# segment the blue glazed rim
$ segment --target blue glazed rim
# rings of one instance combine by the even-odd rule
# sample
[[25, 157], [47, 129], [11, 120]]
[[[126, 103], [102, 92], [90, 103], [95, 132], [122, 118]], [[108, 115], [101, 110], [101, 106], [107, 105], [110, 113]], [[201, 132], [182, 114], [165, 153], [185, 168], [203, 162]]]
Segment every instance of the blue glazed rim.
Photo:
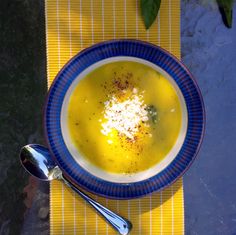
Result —
[[[203, 100], [199, 87], [191, 74], [185, 66], [174, 56], [165, 50], [153, 44], [137, 40], [123, 39], [125, 40], [112, 40], [96, 44], [82, 51], [72, 58], [58, 73], [51, 86], [46, 100], [44, 112], [44, 124], [45, 136], [50, 152], [66, 177], [76, 185], [95, 194], [105, 197], [116, 199], [130, 199], [144, 196], [153, 192], [159, 191], [170, 185], [183, 175], [193, 162], [199, 150], [203, 139], [205, 128], [205, 112]], [[62, 136], [60, 122], [61, 110], [64, 97], [73, 80], [84, 70], [93, 64], [101, 60], [115, 56], [127, 56], [140, 58], [148, 61], [160, 67], [173, 78], [181, 91], [186, 103], [187, 108], [188, 124], [186, 136], [183, 145], [173, 161], [163, 170], [152, 177], [142, 181], [127, 184], [123, 183], [117, 183], [106, 181], [91, 174], [80, 166], [71, 155], [67, 148]]]

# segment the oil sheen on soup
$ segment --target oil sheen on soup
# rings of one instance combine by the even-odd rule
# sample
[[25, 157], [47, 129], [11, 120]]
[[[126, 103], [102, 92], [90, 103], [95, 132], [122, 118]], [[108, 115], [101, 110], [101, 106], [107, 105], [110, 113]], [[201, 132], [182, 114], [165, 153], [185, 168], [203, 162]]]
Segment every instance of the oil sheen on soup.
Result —
[[119, 61], [106, 64], [99, 67], [87, 75], [80, 81], [71, 94], [68, 107], [68, 115], [67, 122], [71, 139], [81, 156], [96, 167], [108, 172], [124, 174], [131, 174], [146, 170], [162, 161], [172, 148], [177, 140], [181, 126], [182, 117], [180, 101], [175, 89], [169, 80], [152, 68], [146, 65], [137, 62], [125, 61]]

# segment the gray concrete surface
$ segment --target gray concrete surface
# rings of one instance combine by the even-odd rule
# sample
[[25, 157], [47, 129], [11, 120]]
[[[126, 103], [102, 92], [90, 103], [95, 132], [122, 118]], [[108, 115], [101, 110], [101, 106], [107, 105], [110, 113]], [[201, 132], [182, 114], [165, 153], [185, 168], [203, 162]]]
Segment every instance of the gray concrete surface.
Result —
[[[218, 11], [217, 5], [212, 0], [210, 5], [208, 1], [202, 1], [201, 4], [197, 4], [198, 1], [182, 1], [181, 19], [182, 23], [181, 30], [182, 60], [188, 67], [195, 77], [202, 91], [205, 103], [207, 120], [204, 142], [198, 157], [190, 169], [184, 177], [186, 235], [236, 235], [236, 124], [236, 24], [236, 14], [234, 16], [233, 26], [230, 30], [224, 26]], [[234, 5], [234, 13], [236, 13], [236, 4]]]

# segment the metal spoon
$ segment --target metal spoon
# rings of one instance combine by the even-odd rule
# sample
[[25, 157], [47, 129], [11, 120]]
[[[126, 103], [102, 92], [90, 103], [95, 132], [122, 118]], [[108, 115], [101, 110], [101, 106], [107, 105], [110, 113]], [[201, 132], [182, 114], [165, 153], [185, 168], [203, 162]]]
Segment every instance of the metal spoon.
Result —
[[65, 183], [69, 187], [75, 191], [85, 200], [111, 224], [119, 233], [123, 235], [127, 235], [130, 231], [133, 225], [127, 220], [111, 211], [107, 208], [95, 201], [77, 188], [71, 183], [65, 179], [60, 169], [53, 160], [47, 148], [40, 145], [34, 144], [24, 146], [21, 150], [20, 155], [20, 160], [24, 168], [32, 175], [43, 181], [48, 181], [56, 179], [61, 181]]

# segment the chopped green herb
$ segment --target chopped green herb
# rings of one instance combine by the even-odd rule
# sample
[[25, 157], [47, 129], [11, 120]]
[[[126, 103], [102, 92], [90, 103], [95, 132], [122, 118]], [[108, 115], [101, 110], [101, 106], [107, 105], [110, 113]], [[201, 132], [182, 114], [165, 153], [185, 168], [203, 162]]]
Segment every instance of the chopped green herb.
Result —
[[154, 124], [158, 123], [157, 122], [157, 110], [155, 106], [153, 105], [149, 105], [149, 107], [148, 105], [146, 109], [148, 113], [148, 115], [149, 117]]

